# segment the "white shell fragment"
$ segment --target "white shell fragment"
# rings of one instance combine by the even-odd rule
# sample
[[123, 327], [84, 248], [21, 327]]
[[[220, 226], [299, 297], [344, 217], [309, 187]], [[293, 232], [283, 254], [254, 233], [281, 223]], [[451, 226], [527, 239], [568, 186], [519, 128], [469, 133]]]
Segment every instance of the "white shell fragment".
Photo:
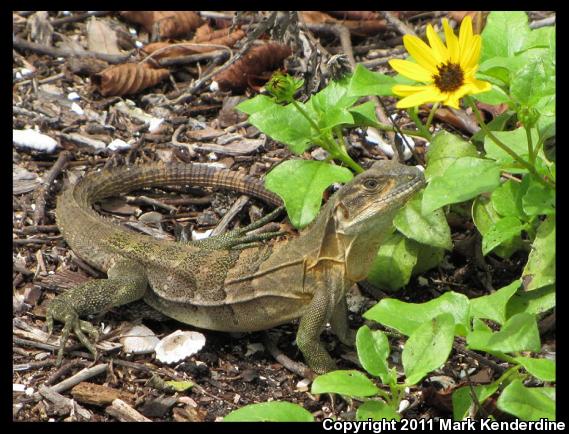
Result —
[[[392, 146], [388, 143], [384, 141], [381, 135], [378, 130], [370, 126], [367, 130], [365, 137], [365, 140], [370, 144], [376, 145], [385, 155], [389, 157], [393, 157], [393, 150]], [[395, 139], [398, 146], [403, 152], [403, 157], [405, 161], [411, 158], [412, 153], [408, 146], [404, 142], [402, 136], [398, 133], [396, 133]], [[415, 141], [410, 137], [404, 134], [404, 137], [407, 141], [410, 147], [413, 148], [415, 147]]]
[[192, 233], [192, 240], [195, 241], [208, 238], [210, 237], [212, 232], [213, 232], [213, 229], [209, 229], [203, 232], [193, 230]]
[[114, 139], [113, 141], [108, 144], [107, 149], [111, 150], [112, 151], [118, 151], [127, 150], [131, 148], [130, 144], [120, 139]]
[[178, 330], [163, 338], [158, 344], [155, 349], [156, 353], [156, 359], [163, 363], [169, 364], [178, 362], [198, 352], [205, 344], [205, 336], [199, 332]]
[[160, 341], [153, 331], [143, 325], [136, 325], [129, 330], [121, 337], [120, 341], [123, 346], [123, 350], [125, 353], [138, 354], [147, 354], [153, 352]]
[[17, 148], [25, 148], [48, 153], [53, 153], [58, 145], [57, 141], [49, 136], [32, 129], [18, 130], [13, 129], [13, 142]]
[[129, 100], [125, 101], [121, 101], [114, 105], [113, 108], [127, 115], [132, 118], [137, 119], [149, 125], [148, 132], [156, 132], [160, 126], [164, 122], [164, 118], [157, 118], [147, 114], [141, 109], [137, 107], [134, 102]]
[[72, 111], [79, 115], [83, 115], [84, 113], [84, 111], [77, 103], [73, 102], [71, 106], [71, 111]]

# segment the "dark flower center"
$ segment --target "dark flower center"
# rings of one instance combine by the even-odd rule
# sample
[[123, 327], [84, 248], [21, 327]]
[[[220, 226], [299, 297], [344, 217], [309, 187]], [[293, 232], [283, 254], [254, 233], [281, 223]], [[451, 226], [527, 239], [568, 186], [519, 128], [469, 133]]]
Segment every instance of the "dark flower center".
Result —
[[434, 81], [438, 89], [442, 92], [452, 92], [458, 90], [464, 83], [464, 75], [462, 70], [459, 64], [451, 63], [450, 62], [437, 67], [438, 71], [438, 75], [434, 75]]

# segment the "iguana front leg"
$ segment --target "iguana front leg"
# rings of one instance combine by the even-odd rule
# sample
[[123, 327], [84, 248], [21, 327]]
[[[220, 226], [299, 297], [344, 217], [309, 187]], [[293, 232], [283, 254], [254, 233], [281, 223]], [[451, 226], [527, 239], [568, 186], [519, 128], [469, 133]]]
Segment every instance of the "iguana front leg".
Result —
[[297, 334], [296, 341], [299, 348], [303, 354], [307, 363], [316, 373], [320, 374], [337, 369], [336, 364], [328, 353], [320, 339], [320, 336], [331, 316], [334, 308], [331, 304], [330, 297], [324, 284], [318, 285], [306, 313], [301, 317]]
[[53, 321], [56, 320], [64, 323], [59, 351], [57, 359], [57, 365], [61, 364], [64, 348], [70, 332], [73, 331], [82, 344], [97, 358], [97, 353], [94, 346], [85, 335], [86, 332], [93, 340], [99, 336], [96, 330], [89, 322], [78, 319], [82, 316], [103, 312], [113, 307], [129, 303], [143, 297], [148, 284], [144, 271], [138, 264], [128, 260], [122, 260], [111, 267], [108, 271], [108, 279], [102, 279], [91, 281], [76, 287], [55, 298], [48, 307], [46, 316], [49, 335], [53, 330]]

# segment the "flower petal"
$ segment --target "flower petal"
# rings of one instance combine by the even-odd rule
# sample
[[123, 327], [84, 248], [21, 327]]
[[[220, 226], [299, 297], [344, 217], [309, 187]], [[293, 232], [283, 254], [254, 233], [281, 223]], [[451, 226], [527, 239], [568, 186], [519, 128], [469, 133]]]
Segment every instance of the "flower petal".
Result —
[[484, 81], [473, 78], [468, 80], [467, 80], [463, 86], [467, 88], [468, 90], [467, 94], [475, 94], [485, 92], [490, 90], [492, 86], [490, 82]]
[[442, 101], [445, 99], [445, 96], [440, 93], [436, 87], [431, 85], [432, 86], [424, 86], [422, 90], [406, 97], [397, 102], [396, 107], [399, 108], [407, 108], [411, 107], [418, 106], [425, 103], [432, 103]]
[[472, 26], [472, 17], [468, 15], [463, 18], [460, 29], [459, 34], [459, 46], [460, 52], [461, 64], [462, 66], [462, 61], [467, 51], [469, 51], [468, 47], [472, 44], [473, 33]]
[[415, 93], [420, 92], [426, 89], [432, 87], [430, 86], [424, 85], [420, 86], [406, 85], [394, 85], [392, 89], [392, 91], [395, 95], [402, 96], [406, 96], [411, 95]]
[[420, 65], [406, 60], [394, 59], [389, 61], [390, 66], [398, 72], [406, 77], [416, 81], [423, 82], [432, 82], [432, 74], [426, 69]]
[[448, 49], [442, 42], [440, 38], [431, 25], [429, 24], [427, 28], [426, 34], [434, 56], [436, 59], [438, 64], [442, 64], [447, 62], [449, 57]]
[[448, 48], [450, 61], [453, 63], [459, 63], [459, 48], [458, 39], [454, 33], [454, 32], [450, 26], [447, 19], [443, 19], [443, 24], [446, 42], [447, 48]]
[[481, 39], [480, 35], [474, 35], [470, 40], [468, 45], [465, 46], [463, 50], [461, 47], [460, 62], [461, 68], [465, 70], [475, 67], [478, 63], [480, 57], [481, 47]]
[[431, 48], [420, 39], [418, 37], [410, 35], [405, 35], [403, 38], [404, 45], [406, 49], [412, 57], [416, 60], [418, 64], [422, 66], [434, 75], [438, 73], [436, 66], [437, 61], [432, 52]]

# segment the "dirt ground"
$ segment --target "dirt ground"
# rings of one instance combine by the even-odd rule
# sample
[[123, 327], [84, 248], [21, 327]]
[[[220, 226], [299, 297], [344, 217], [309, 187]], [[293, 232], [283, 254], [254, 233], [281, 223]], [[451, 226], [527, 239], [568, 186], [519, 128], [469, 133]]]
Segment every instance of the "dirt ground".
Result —
[[[111, 404], [118, 397], [138, 413], [131, 419], [146, 418], [155, 421], [217, 421], [234, 409], [253, 403], [275, 400], [299, 403], [319, 420], [324, 418], [353, 419], [359, 403], [328, 395], [312, 396], [309, 381], [283, 367], [266, 349], [264, 333], [232, 334], [200, 330], [207, 337], [203, 349], [182, 361], [169, 365], [156, 360], [153, 353], [137, 355], [123, 353], [120, 336], [134, 324], [144, 324], [161, 338], [175, 331], [193, 328], [156, 314], [142, 303], [120, 307], [91, 320], [100, 330], [100, 358], [96, 361], [72, 336], [61, 368], [54, 365], [62, 325], [57, 323], [53, 336], [47, 339], [45, 318], [46, 306], [59, 293], [83, 281], [105, 276], [73, 255], [56, 227], [54, 211], [57, 194], [84, 174], [102, 167], [132, 165], [151, 161], [208, 163], [260, 177], [292, 153], [247, 123], [247, 117], [233, 108], [239, 102], [258, 93], [275, 68], [285, 68], [291, 73], [308, 73], [313, 91], [327, 81], [326, 70], [313, 67], [342, 52], [375, 71], [388, 71], [388, 59], [405, 57], [400, 38], [407, 27], [419, 33], [429, 23], [439, 22], [442, 17], [461, 20], [460, 13], [402, 12], [385, 17], [381, 12], [363, 16], [305, 16], [307, 24], [299, 26], [287, 16], [274, 19], [269, 12], [244, 13], [236, 21], [244, 35], [235, 33], [233, 12], [198, 12], [199, 25], [209, 24], [208, 32], [221, 31], [238, 41], [215, 40], [213, 50], [194, 49], [175, 56], [155, 56], [151, 75], [167, 69], [155, 84], [145, 70], [106, 77], [105, 69], [146, 58], [141, 48], [153, 41], [190, 40], [198, 25], [185, 16], [176, 34], [166, 35], [166, 25], [150, 24], [116, 12], [14, 12], [13, 101], [13, 130], [36, 130], [55, 140], [13, 145], [13, 418], [18, 421], [79, 420], [102, 421], [126, 420], [128, 411]], [[141, 190], [97, 204], [97, 211], [132, 229], [157, 237], [176, 240], [215, 228], [229, 210], [237, 211], [228, 228], [245, 225], [270, 210], [264, 203], [250, 199], [234, 209], [240, 194], [192, 189]], [[405, 301], [424, 302], [452, 289], [471, 297], [486, 294], [518, 277], [528, 256], [519, 253], [506, 260], [491, 255], [481, 260], [476, 253], [479, 234], [467, 220], [458, 216], [450, 222], [455, 248], [438, 267], [412, 279], [407, 288], [391, 295]], [[495, 376], [492, 366], [455, 347], [447, 364], [407, 393], [403, 417], [450, 417], [450, 393], [468, 377], [475, 383], [490, 382]], [[266, 70], [250, 72], [244, 84], [230, 77], [225, 85], [211, 86], [228, 62], [243, 51], [243, 46], [256, 40], [292, 46], [299, 33], [306, 45], [292, 49], [290, 58], [259, 61]], [[376, 303], [377, 292], [356, 284], [349, 295], [351, 328], [365, 324], [361, 314]], [[364, 140], [362, 131], [351, 131], [350, 155], [364, 166], [386, 156], [377, 146]], [[354, 349], [342, 345], [327, 330], [322, 337], [341, 369], [360, 369]], [[303, 361], [295, 342], [296, 323], [269, 331], [280, 351], [293, 360]], [[437, 127], [468, 134], [468, 120], [448, 114], [436, 118]], [[191, 389], [176, 392], [165, 387], [164, 381], [192, 381]], [[531, 12], [529, 20], [538, 21], [553, 16], [548, 12]], [[416, 142], [417, 157], [424, 159], [425, 143]], [[551, 333], [542, 339], [554, 349], [555, 339]], [[94, 368], [82, 378], [72, 377], [86, 367]], [[320, 158], [317, 149], [305, 154], [305, 158]], [[397, 350], [391, 359], [401, 372]], [[393, 101], [386, 98], [387, 109], [395, 113]], [[413, 157], [407, 164], [421, 164]], [[395, 337], [391, 347], [399, 348]], [[312, 41], [312, 51], [305, 46]]]

